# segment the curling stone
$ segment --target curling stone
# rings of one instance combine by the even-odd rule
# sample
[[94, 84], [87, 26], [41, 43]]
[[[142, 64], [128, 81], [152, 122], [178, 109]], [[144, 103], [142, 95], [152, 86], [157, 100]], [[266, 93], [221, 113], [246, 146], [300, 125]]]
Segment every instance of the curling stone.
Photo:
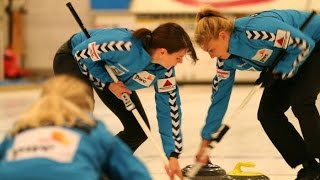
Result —
[[[215, 165], [210, 162], [207, 165], [203, 166], [192, 180], [222, 180], [222, 178], [226, 176], [226, 172], [224, 169], [217, 165]], [[187, 165], [186, 167], [182, 169], [183, 176], [186, 177], [187, 172], [189, 172], [193, 166], [194, 165]]]
[[222, 180], [270, 180], [268, 177], [259, 172], [243, 172], [241, 169], [242, 165], [244, 167], [255, 167], [255, 164], [252, 162], [239, 162], [232, 171], [227, 174]]

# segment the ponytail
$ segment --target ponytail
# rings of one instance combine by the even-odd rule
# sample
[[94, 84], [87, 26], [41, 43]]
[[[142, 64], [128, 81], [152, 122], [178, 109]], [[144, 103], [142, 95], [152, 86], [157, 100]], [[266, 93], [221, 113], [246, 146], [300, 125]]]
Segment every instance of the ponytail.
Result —
[[143, 46], [147, 51], [150, 47], [150, 46], [152, 39], [152, 34], [151, 30], [150, 30], [146, 28], [142, 28], [137, 30], [133, 33], [133, 35], [134, 37], [141, 40], [143, 44]]

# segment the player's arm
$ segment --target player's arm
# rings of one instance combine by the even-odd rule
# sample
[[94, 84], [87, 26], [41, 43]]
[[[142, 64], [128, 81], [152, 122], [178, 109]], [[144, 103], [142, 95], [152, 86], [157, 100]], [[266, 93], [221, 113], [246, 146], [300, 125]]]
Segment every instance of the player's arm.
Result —
[[202, 138], [210, 141], [212, 139], [211, 137], [212, 133], [216, 132], [219, 128], [221, 125], [224, 116], [227, 110], [228, 105], [230, 98], [235, 77], [235, 69], [229, 68], [225, 65], [225, 61], [229, 61], [232, 59], [227, 59], [229, 60], [217, 60], [217, 72], [214, 78], [213, 77], [212, 88], [211, 104], [209, 107], [208, 112], [205, 123], [201, 133]]
[[[109, 65], [113, 69], [117, 69], [112, 66], [114, 64], [120, 64], [127, 61], [131, 57], [136, 57], [137, 51], [137, 47], [134, 47], [129, 39], [119, 40], [104, 40], [100, 38], [104, 36], [100, 36], [96, 37], [94, 36], [79, 43], [74, 46], [73, 50], [73, 54], [79, 66], [81, 71], [94, 85], [100, 89], [102, 89], [109, 85], [112, 81], [112, 79], [107, 72], [104, 65]], [[119, 71], [115, 71], [116, 76], [120, 76]], [[131, 63], [126, 67], [129, 69], [129, 65], [135, 63]], [[75, 37], [74, 36], [73, 42]]]
[[[274, 48], [278, 48], [281, 50], [285, 50], [285, 55], [281, 61], [275, 66], [274, 71], [276, 73], [280, 73], [283, 79], [289, 78], [293, 76], [304, 62], [308, 56], [309, 56], [315, 45], [315, 42], [309, 37], [297, 28], [290, 25], [273, 17], [265, 17], [261, 18], [253, 19], [248, 26], [248, 30], [258, 30], [256, 31], [262, 30], [274, 36], [274, 39], [270, 39], [267, 41], [262, 39], [258, 39], [254, 40], [250, 39], [250, 41], [257, 41], [256, 45], [263, 44], [267, 45]], [[265, 23], [263, 22], [272, 22], [272, 25]]]
[[159, 130], [161, 137], [164, 150], [167, 157], [173, 157], [178, 158], [182, 150], [182, 143], [181, 120], [182, 115], [181, 110], [181, 105], [179, 92], [179, 88], [176, 83], [175, 77], [175, 73], [174, 68], [170, 68], [165, 74], [163, 78], [158, 79], [154, 86], [155, 90], [155, 96], [157, 116], [158, 122]]

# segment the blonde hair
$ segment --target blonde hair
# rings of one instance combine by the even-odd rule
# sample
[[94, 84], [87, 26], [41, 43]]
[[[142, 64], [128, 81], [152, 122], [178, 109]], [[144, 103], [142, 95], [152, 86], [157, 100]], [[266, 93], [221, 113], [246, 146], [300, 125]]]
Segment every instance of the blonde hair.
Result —
[[207, 7], [203, 7], [197, 14], [196, 17], [196, 21], [197, 23], [195, 29], [194, 37], [197, 44], [201, 46], [205, 43], [206, 43], [212, 39], [214, 39], [218, 38], [220, 32], [223, 31], [232, 32], [234, 28], [234, 20], [226, 17], [221, 13], [217, 11], [216, 11], [210, 7], [206, 6]]
[[91, 127], [95, 126], [95, 122], [88, 114], [89, 112], [93, 112], [94, 104], [93, 93], [92, 88], [80, 80], [74, 77], [67, 75], [59, 75], [49, 79], [49, 80], [43, 84], [40, 98], [25, 112], [21, 116], [14, 125], [11, 131], [11, 135], [15, 135], [22, 131], [27, 129], [50, 125], [54, 126], [75, 127]]

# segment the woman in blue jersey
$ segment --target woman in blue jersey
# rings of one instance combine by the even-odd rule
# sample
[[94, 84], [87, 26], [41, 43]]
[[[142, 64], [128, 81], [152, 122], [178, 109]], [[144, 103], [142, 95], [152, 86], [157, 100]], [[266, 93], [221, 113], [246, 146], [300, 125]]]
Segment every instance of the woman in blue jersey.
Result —
[[19, 118], [3, 141], [0, 146], [0, 175], [1, 179], [6, 180], [12, 179], [17, 180], [55, 180], [59, 179], [96, 180], [100, 180], [102, 174], [108, 176], [108, 179], [121, 180], [133, 179], [138, 180], [144, 179], [150, 180], [151, 178], [145, 166], [137, 159], [132, 154], [131, 150], [119, 139], [111, 134], [105, 127], [103, 123], [92, 116], [94, 104], [92, 89], [84, 83], [76, 78], [65, 75], [61, 75], [50, 79], [43, 85], [41, 97]]
[[[177, 63], [181, 63], [186, 54], [190, 55], [192, 60], [196, 61], [197, 57], [189, 36], [182, 27], [174, 23], [167, 23], [159, 25], [154, 31], [144, 28], [133, 31], [124, 28], [104, 29], [98, 29], [88, 30], [91, 37], [87, 39], [83, 32], [73, 35], [58, 51], [54, 59], [53, 67], [55, 74], [68, 73], [78, 77], [88, 84], [92, 85], [98, 95], [103, 102], [120, 120], [125, 129], [116, 135], [121, 139], [131, 148], [133, 152], [145, 141], [147, 137], [131, 111], [127, 111], [121, 99], [121, 94], [126, 93], [130, 94], [131, 99], [145, 122], [149, 126], [148, 119], [137, 94], [136, 90], [149, 87], [153, 85], [155, 90], [155, 99], [157, 107], [157, 118], [164, 151], [169, 160], [169, 174], [172, 178], [175, 173], [182, 178], [178, 158], [182, 150], [181, 115], [179, 90], [175, 80], [175, 71], [174, 67]], [[114, 83], [105, 69], [105, 65], [109, 66], [115, 73], [120, 82]]]
[[[213, 89], [212, 102], [209, 108], [205, 125], [202, 130], [202, 141], [196, 157], [198, 161], [207, 161], [208, 157], [203, 157], [204, 150], [210, 142], [212, 133], [216, 132], [221, 125], [222, 120], [226, 112], [235, 76], [236, 69], [243, 70], [266, 71], [282, 50], [285, 54], [272, 71], [264, 73], [262, 77], [265, 88], [260, 103], [258, 114], [258, 118], [265, 132], [291, 168], [302, 164], [303, 168], [299, 171], [297, 179], [319, 179], [320, 173], [320, 167], [316, 159], [320, 157], [320, 120], [319, 113], [315, 104], [320, 88], [320, 16], [313, 17], [304, 30], [300, 30], [301, 26], [311, 13], [292, 10], [273, 10], [261, 12], [254, 15], [233, 20], [210, 8], [205, 8], [197, 14], [197, 23], [195, 31], [195, 41], [213, 58], [217, 58], [217, 73], [213, 80]], [[299, 121], [302, 137], [288, 120], [285, 113], [290, 107]]]

